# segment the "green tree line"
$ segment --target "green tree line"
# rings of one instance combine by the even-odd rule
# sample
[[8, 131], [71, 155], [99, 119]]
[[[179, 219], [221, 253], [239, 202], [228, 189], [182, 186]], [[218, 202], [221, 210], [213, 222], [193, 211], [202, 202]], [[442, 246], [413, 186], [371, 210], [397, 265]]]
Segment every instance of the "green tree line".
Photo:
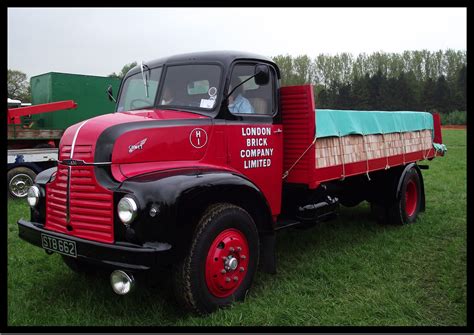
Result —
[[[286, 55], [278, 55], [272, 58], [280, 67], [283, 86], [313, 83], [317, 108], [377, 110], [412, 110], [437, 111], [446, 115], [454, 111], [463, 111], [456, 118], [466, 112], [466, 77], [467, 71], [466, 52], [448, 49], [433, 52], [426, 50], [397, 53], [376, 52], [371, 54], [362, 53], [356, 56], [349, 53], [342, 53], [334, 55], [319, 54], [313, 59], [306, 55], [294, 56]], [[26, 74], [20, 71], [8, 69], [8, 97], [26, 102], [31, 101], [31, 92]], [[110, 77], [122, 78], [137, 62], [124, 65], [119, 73], [111, 73]]]
[[293, 57], [289, 55], [279, 55], [272, 58], [280, 67], [282, 78], [282, 86], [308, 84], [313, 84], [317, 108], [377, 110], [412, 110], [437, 111], [441, 113], [446, 113], [457, 110], [466, 112], [466, 51], [448, 49], [433, 52], [426, 50], [395, 53], [376, 52], [369, 54], [363, 53], [356, 56], [349, 53], [342, 53], [334, 55], [320, 54], [314, 58], [304, 55]]

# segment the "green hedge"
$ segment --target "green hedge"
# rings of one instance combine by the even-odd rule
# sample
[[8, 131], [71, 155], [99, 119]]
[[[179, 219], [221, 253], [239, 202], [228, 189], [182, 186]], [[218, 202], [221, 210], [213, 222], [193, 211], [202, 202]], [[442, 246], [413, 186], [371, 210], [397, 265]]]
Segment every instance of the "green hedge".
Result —
[[466, 118], [467, 114], [466, 111], [456, 111], [458, 110], [447, 113], [440, 113], [441, 123], [443, 125], [465, 125], [466, 123]]

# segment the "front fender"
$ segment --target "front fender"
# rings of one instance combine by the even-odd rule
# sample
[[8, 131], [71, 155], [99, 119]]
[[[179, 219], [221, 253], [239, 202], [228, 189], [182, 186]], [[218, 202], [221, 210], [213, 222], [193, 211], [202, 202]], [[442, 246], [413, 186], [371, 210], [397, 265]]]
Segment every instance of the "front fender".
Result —
[[56, 173], [57, 169], [57, 167], [53, 167], [42, 171], [37, 175], [35, 179], [35, 183], [39, 184], [44, 186], [46, 184], [50, 181], [53, 174]]
[[[243, 176], [226, 171], [214, 170], [207, 171], [190, 169], [191, 170], [174, 170], [147, 174], [131, 178], [123, 182], [117, 191], [121, 196], [126, 193], [134, 197], [139, 207], [139, 212], [134, 222], [131, 226], [138, 242], [147, 242], [152, 241], [167, 242], [176, 247], [189, 242], [194, 228], [203, 212], [210, 204], [218, 202], [230, 202], [245, 208], [252, 216], [260, 231], [270, 231], [272, 227], [271, 211], [267, 201], [257, 186]], [[158, 213], [154, 216], [149, 215], [154, 207]], [[120, 232], [125, 235], [125, 231]]]

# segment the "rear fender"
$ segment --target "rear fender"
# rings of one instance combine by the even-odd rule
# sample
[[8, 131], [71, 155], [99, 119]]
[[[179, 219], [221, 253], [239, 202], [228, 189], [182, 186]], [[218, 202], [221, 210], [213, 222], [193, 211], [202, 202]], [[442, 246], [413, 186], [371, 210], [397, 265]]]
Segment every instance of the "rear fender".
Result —
[[425, 211], [425, 201], [423, 177], [422, 176], [421, 171], [416, 163], [411, 163], [405, 166], [397, 166], [387, 170], [382, 170], [372, 173], [367, 196], [367, 200], [382, 205], [388, 205], [400, 199], [403, 180], [408, 171], [412, 168], [416, 170], [420, 178], [421, 190], [421, 205], [420, 210]]
[[407, 165], [406, 165], [404, 169], [399, 178], [397, 186], [396, 195], [396, 199], [399, 199], [401, 195], [401, 190], [404, 178], [408, 171], [413, 168], [416, 170], [420, 179], [421, 194], [421, 198], [420, 211], [425, 211], [425, 200], [424, 183], [422, 174], [420, 169], [416, 163], [411, 163]]

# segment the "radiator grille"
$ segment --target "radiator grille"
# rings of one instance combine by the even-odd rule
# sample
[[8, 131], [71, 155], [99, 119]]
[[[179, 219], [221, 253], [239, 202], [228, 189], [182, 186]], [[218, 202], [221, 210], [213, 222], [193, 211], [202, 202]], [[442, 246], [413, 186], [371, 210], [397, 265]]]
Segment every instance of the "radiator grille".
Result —
[[[80, 160], [84, 160], [87, 162], [92, 162], [92, 145], [75, 145], [74, 152], [74, 159]], [[71, 146], [69, 145], [65, 145], [61, 147], [59, 155], [59, 160], [69, 159], [70, 158]]]
[[[55, 180], [46, 186], [46, 228], [52, 230], [73, 236], [108, 243], [114, 243], [113, 228], [113, 193], [99, 185], [96, 180], [93, 166], [67, 166], [59, 163]], [[75, 146], [74, 159], [82, 159], [89, 163], [92, 154], [91, 146]], [[60, 160], [70, 157], [70, 146], [64, 146], [60, 151]], [[68, 191], [68, 177], [69, 179], [69, 204], [67, 200]], [[66, 215], [69, 207], [69, 223]]]

